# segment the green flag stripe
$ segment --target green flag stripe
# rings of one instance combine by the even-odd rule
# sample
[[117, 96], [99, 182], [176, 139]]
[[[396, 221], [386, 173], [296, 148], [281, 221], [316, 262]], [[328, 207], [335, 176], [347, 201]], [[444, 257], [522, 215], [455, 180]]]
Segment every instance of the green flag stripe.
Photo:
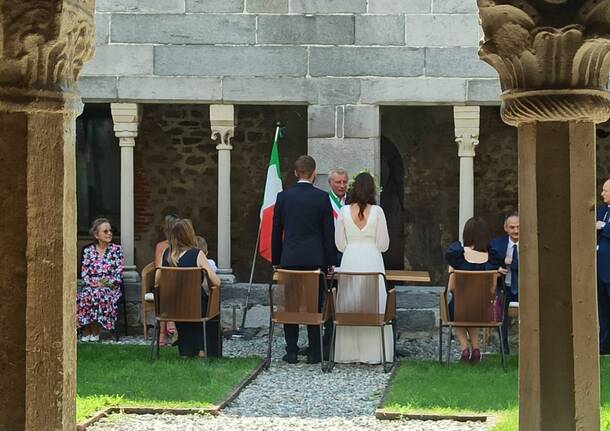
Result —
[[275, 137], [270, 157], [269, 165], [274, 165], [276, 169], [278, 177], [278, 178], [282, 178], [281, 177], [279, 162], [278, 142], [280, 137], [280, 130], [279, 125], [276, 129]]

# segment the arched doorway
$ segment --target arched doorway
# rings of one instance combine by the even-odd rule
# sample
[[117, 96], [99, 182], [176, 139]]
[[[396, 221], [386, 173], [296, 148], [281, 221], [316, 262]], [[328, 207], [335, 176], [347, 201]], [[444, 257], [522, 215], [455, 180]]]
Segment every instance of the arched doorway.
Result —
[[381, 184], [382, 190], [380, 200], [380, 204], [386, 215], [388, 227], [389, 235], [391, 239], [389, 249], [384, 255], [384, 262], [387, 269], [404, 269], [404, 178], [405, 174], [403, 160], [397, 148], [389, 138], [381, 136]]

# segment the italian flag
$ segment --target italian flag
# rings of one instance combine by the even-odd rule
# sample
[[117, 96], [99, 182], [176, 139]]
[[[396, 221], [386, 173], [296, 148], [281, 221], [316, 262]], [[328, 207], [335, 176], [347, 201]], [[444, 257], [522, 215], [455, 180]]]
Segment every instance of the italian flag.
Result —
[[333, 214], [334, 219], [336, 223], [340, 210], [342, 206], [341, 201], [333, 192], [333, 190], [329, 191], [329, 195], [331, 203]]
[[266, 182], [264, 196], [260, 214], [261, 223], [260, 228], [259, 254], [268, 261], [272, 260], [271, 242], [273, 223], [273, 217], [277, 194], [282, 191], [282, 184], [280, 172], [278, 146], [278, 142], [281, 135], [279, 126], [276, 126], [275, 136], [271, 152], [269, 164], [267, 172]]

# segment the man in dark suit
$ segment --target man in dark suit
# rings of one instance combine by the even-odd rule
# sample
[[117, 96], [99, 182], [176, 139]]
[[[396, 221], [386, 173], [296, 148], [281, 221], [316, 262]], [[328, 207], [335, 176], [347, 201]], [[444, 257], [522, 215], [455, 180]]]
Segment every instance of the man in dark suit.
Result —
[[[298, 181], [295, 186], [278, 194], [274, 211], [272, 238], [272, 264], [276, 267], [305, 270], [320, 269], [328, 271], [337, 264], [334, 237], [334, 225], [331, 204], [327, 193], [314, 187], [313, 182], [316, 175], [314, 158], [305, 155], [299, 157], [295, 163], [295, 171]], [[289, 363], [297, 363], [298, 341], [298, 325], [286, 325], [284, 327], [287, 354], [282, 359]], [[321, 359], [319, 332], [318, 326], [308, 325], [308, 363], [318, 363]], [[326, 293], [321, 291], [321, 297]]]
[[505, 296], [504, 307], [504, 319], [502, 325], [502, 332], [504, 343], [504, 349], [507, 354], [509, 353], [508, 335], [508, 329], [509, 319], [508, 314], [509, 302], [519, 302], [519, 252], [518, 248], [519, 234], [519, 217], [517, 213], [513, 213], [506, 217], [504, 224], [504, 228], [506, 235], [493, 239], [490, 243], [489, 250], [489, 260], [492, 265], [497, 266], [504, 275], [504, 292]]
[[597, 214], [596, 228], [597, 232], [597, 275], [598, 297], [598, 307], [600, 331], [600, 354], [610, 355], [610, 179], [604, 183], [601, 194], [604, 203], [598, 207]]

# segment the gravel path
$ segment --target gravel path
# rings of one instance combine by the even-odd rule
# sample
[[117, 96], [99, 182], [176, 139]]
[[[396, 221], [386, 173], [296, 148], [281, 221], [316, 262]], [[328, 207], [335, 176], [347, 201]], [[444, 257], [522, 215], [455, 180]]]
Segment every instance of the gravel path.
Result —
[[[284, 352], [285, 343], [280, 329], [274, 339], [272, 354], [273, 361], [269, 370], [262, 373], [218, 416], [200, 415], [113, 415], [98, 422], [88, 430], [93, 431], [130, 431], [251, 430], [260, 431], [289, 430], [293, 431], [333, 430], [350, 431], [354, 430], [383, 431], [403, 430], [408, 431], [489, 431], [493, 424], [485, 423], [446, 421], [421, 421], [411, 420], [389, 421], [378, 420], [373, 416], [376, 406], [388, 382], [389, 374], [383, 373], [381, 366], [353, 365], [337, 365], [331, 374], [322, 373], [319, 365], [307, 365], [301, 357], [301, 363], [293, 365], [283, 363], [280, 359]], [[267, 336], [226, 340], [224, 344], [225, 357], [265, 356], [267, 346]], [[398, 342], [398, 353], [407, 358], [436, 359], [438, 354], [438, 339], [403, 339]], [[144, 344], [141, 337], [122, 337], [119, 344]], [[301, 331], [301, 340], [306, 340], [306, 333]], [[107, 339], [108, 344], [117, 342]], [[458, 355], [457, 348], [452, 354]]]

